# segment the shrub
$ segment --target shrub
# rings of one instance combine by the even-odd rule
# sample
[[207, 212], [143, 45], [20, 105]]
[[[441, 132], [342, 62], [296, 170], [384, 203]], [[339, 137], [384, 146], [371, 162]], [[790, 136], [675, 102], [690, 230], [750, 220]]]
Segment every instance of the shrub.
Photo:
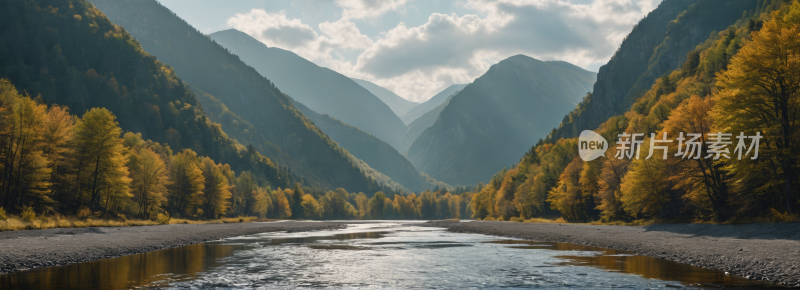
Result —
[[769, 217], [773, 222], [794, 222], [800, 220], [796, 214], [783, 213], [773, 208], [770, 208], [770, 212]]
[[241, 223], [245, 220], [242, 218], [240, 218], [239, 221]]
[[78, 211], [77, 216], [82, 219], [86, 219], [91, 216], [92, 213], [90, 209], [86, 206], [82, 206]]
[[36, 214], [32, 207], [26, 206], [23, 208], [22, 215], [22, 219], [27, 222], [31, 222], [35, 220], [36, 216]]
[[6, 221], [7, 219], [6, 211], [5, 211], [3, 207], [0, 207], [0, 220]]
[[157, 216], [157, 219], [159, 223], [163, 225], [164, 224], [168, 224], [170, 220], [170, 216], [168, 215], [163, 214], [159, 213]]

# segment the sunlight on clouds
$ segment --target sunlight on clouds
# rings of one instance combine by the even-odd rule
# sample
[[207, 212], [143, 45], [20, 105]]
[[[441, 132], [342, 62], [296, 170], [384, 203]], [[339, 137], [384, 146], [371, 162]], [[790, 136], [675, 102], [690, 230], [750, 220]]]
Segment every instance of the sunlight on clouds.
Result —
[[[288, 19], [283, 11], [271, 14], [259, 9], [234, 16], [227, 21], [230, 26], [249, 34], [268, 45], [288, 49], [314, 62], [350, 77], [364, 79], [385, 87], [405, 98], [414, 101], [424, 101], [448, 86], [458, 83], [469, 83], [487, 71], [491, 65], [516, 54], [523, 54], [542, 60], [563, 60], [585, 68], [595, 69], [609, 59], [634, 25], [657, 6], [661, 0], [645, 0], [634, 2], [627, 0], [597, 0], [582, 5], [563, 0], [469, 0], [460, 4], [477, 13], [465, 15], [432, 13], [424, 24], [412, 28], [402, 22], [372, 38], [361, 33], [358, 26], [349, 19], [373, 18], [394, 10], [403, 10], [407, 0], [386, 1], [341, 0], [336, 2], [343, 10], [341, 20], [319, 23], [320, 36], [310, 26], [297, 19]], [[348, 60], [342, 56], [345, 51], [358, 52], [358, 58]]]
[[359, 19], [377, 17], [389, 11], [402, 9], [408, 1], [406, 0], [339, 0], [335, 2], [343, 9], [343, 19]]

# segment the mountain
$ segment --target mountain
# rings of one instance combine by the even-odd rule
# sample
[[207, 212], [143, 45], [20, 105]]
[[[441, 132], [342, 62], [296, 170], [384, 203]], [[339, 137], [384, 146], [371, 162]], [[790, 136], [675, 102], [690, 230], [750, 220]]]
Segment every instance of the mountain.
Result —
[[397, 116], [402, 116], [410, 110], [420, 104], [405, 99], [397, 95], [391, 91], [378, 85], [368, 81], [353, 78], [352, 80], [369, 91], [390, 107], [394, 111]]
[[283, 92], [317, 112], [331, 116], [365, 131], [385, 141], [398, 149], [400, 138], [405, 130], [405, 125], [383, 101], [355, 82], [347, 77], [327, 68], [320, 67], [292, 52], [277, 48], [270, 48], [245, 33], [232, 29], [212, 33], [209, 37], [238, 56], [262, 75], [276, 84]]
[[200, 156], [208, 156], [216, 162], [228, 163], [235, 172], [250, 170], [259, 181], [282, 187], [292, 186], [299, 179], [272, 160], [244, 146], [228, 136], [217, 123], [212, 122], [195, 96], [169, 66], [144, 51], [137, 41], [121, 27], [113, 23], [90, 3], [82, 0], [60, 0], [38, 1], [14, 0], [0, 2], [0, 78], [7, 78], [20, 90], [39, 97], [47, 104], [65, 106], [71, 113], [80, 115], [92, 108], [105, 108], [115, 114], [121, 128], [125, 131], [141, 133], [143, 138], [168, 145], [175, 153], [185, 148], [194, 150]]
[[[355, 157], [366, 163], [370, 168], [376, 170], [370, 176], [386, 183], [396, 182], [408, 189], [416, 191], [423, 191], [429, 188], [428, 184], [412, 164], [393, 147], [386, 142], [365, 131], [337, 119], [327, 114], [320, 114], [298, 100], [292, 103], [319, 128]], [[227, 30], [210, 35], [214, 39], [219, 42], [233, 53], [240, 55], [245, 63], [257, 67], [253, 62], [258, 63], [265, 58], [254, 57], [259, 53], [273, 58], [288, 57], [302, 66], [312, 64], [297, 56], [292, 53], [275, 48], [269, 48], [246, 34], [235, 30]], [[330, 72], [328, 70], [314, 66], [311, 70]], [[253, 57], [245, 57], [241, 55], [249, 55]], [[309, 82], [316, 83], [313, 78]], [[282, 84], [276, 83], [282, 89]], [[363, 165], [361, 170], [367, 170]], [[286, 66], [293, 66], [293, 64], [286, 64]], [[273, 67], [270, 65], [263, 65], [267, 67]], [[252, 50], [256, 52], [246, 52]]]
[[236, 118], [248, 123], [252, 130], [238, 135], [253, 135], [255, 140], [262, 139], [276, 146], [266, 146], [261, 142], [249, 144], [261, 153], [284, 164], [307, 180], [312, 180], [329, 189], [340, 187], [353, 191], [372, 193], [379, 190], [394, 191], [389, 187], [380, 185], [352, 160], [352, 156], [318, 128], [295, 107], [290, 99], [271, 82], [241, 60], [178, 17], [171, 11], [154, 0], [141, 1], [95, 0], [94, 4], [115, 23], [123, 26], [141, 44], [141, 48], [170, 65], [167, 69], [173, 72], [183, 80], [211, 96], [224, 106], [223, 114], [214, 114], [214, 121], [228, 128], [243, 128]]
[[407, 124], [409, 124], [429, 111], [437, 107], [447, 100], [447, 98], [456, 92], [461, 90], [468, 85], [466, 84], [455, 84], [450, 86], [444, 90], [438, 93], [430, 99], [425, 102], [414, 107], [400, 118]]
[[759, 6], [762, 1], [712, 0], [704, 1], [680, 0], [665, 0], [636, 25], [607, 64], [603, 65], [599, 70], [592, 94], [587, 100], [566, 117], [564, 122], [551, 137], [552, 141], [561, 138], [577, 137], [583, 130], [595, 128], [610, 117], [621, 114], [628, 110], [636, 99], [641, 96], [655, 83], [656, 79], [681, 66], [686, 59], [686, 54], [708, 39], [713, 32], [723, 30], [737, 21], [742, 15], [743, 11], [751, 11]]
[[544, 62], [522, 55], [516, 55], [494, 65], [482, 76], [459, 92], [441, 112], [433, 125], [424, 131], [414, 142], [406, 155], [419, 170], [434, 178], [452, 185], [474, 184], [486, 180], [503, 167], [512, 165], [518, 161], [521, 154], [540, 138], [544, 138], [551, 129], [557, 125], [565, 112], [569, 112], [590, 90], [597, 74], [563, 62]]
[[407, 130], [402, 139], [404, 145], [403, 152], [406, 153], [410, 148], [415, 140], [428, 128], [434, 124], [439, 115], [450, 102], [450, 101], [458, 92], [458, 91], [446, 98], [448, 99], [433, 109], [428, 111], [424, 114], [409, 124]]
[[[315, 112], [299, 102], [295, 102], [295, 106], [319, 128], [328, 135], [342, 147], [348, 150], [351, 154], [379, 172], [370, 174], [380, 182], [387, 183], [396, 182], [406, 188], [415, 192], [420, 192], [431, 188], [431, 186], [410, 161], [409, 161], [395, 149], [385, 142], [360, 129], [345, 123], [332, 117]], [[379, 175], [384, 175], [389, 178], [383, 178]]]

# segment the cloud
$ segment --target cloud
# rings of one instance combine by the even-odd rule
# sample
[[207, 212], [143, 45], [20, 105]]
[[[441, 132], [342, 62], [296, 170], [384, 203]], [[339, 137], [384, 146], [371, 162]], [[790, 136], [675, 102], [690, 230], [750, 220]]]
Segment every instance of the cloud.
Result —
[[368, 37], [360, 33], [355, 24], [344, 18], [334, 22], [321, 22], [318, 26], [323, 35], [319, 35], [312, 27], [295, 18], [288, 19], [285, 11], [269, 13], [262, 9], [253, 9], [246, 13], [239, 13], [228, 19], [227, 24], [233, 28], [248, 34], [269, 46], [290, 50], [307, 59], [320, 62], [329, 62], [333, 59], [332, 54], [337, 50], [362, 50], [372, 46], [374, 42]]
[[238, 13], [234, 16], [228, 19], [227, 24], [232, 27], [248, 34], [256, 38], [270, 46], [274, 46], [292, 49], [307, 46], [318, 38], [317, 33], [309, 26], [303, 23], [298, 19], [288, 19], [284, 10], [277, 13], [269, 13], [262, 9], [253, 9], [247, 13]]
[[485, 16], [432, 14], [424, 25], [409, 27], [402, 23], [385, 34], [359, 56], [354, 70], [373, 76], [365, 78], [390, 89], [402, 96], [415, 100], [423, 100], [459, 80], [473, 80], [483, 74], [491, 65], [516, 54], [523, 54], [543, 60], [563, 60], [584, 67], [596, 67], [608, 60], [634, 25], [656, 6], [657, 0], [647, 0], [636, 3], [624, 0], [599, 0], [586, 4], [577, 4], [556, 0], [516, 0], [496, 1], [472, 0], [464, 5]]
[[[563, 60], [582, 67], [596, 68], [608, 60], [634, 25], [657, 6], [661, 0], [597, 0], [584, 4], [576, 4], [566, 0], [467, 0], [460, 5], [476, 14], [450, 14], [432, 13], [424, 24], [411, 27], [402, 22], [372, 38], [363, 34], [351, 20], [377, 17], [389, 11], [404, 9], [405, 0], [386, 1], [340, 0], [336, 4], [343, 9], [342, 18], [334, 22], [323, 22], [318, 24], [320, 36], [308, 25], [297, 19], [287, 19], [284, 12], [270, 14], [258, 9], [232, 17], [227, 24], [255, 37], [268, 45], [288, 49], [316, 63], [348, 76], [372, 81], [412, 101], [424, 101], [448, 86], [457, 83], [469, 83], [487, 71], [490, 66], [510, 56], [522, 54], [543, 60]], [[347, 59], [343, 55], [358, 55]]]
[[406, 0], [338, 0], [337, 3], [343, 10], [342, 17], [345, 19], [354, 19], [373, 18], [381, 15], [389, 11], [402, 9], [408, 1]]

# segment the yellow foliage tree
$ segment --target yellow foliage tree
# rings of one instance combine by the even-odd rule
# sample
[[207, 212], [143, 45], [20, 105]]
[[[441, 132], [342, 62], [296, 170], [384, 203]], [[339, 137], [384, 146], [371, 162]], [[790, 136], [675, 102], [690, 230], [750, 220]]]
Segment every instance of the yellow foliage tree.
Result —
[[[780, 185], [782, 203], [786, 211], [790, 212], [797, 199], [794, 193], [797, 180], [796, 168], [800, 150], [800, 2], [794, 1], [786, 15], [781, 15], [781, 11], [773, 11], [770, 20], [765, 22], [761, 30], [752, 32], [752, 40], [746, 41], [739, 51], [731, 60], [728, 69], [718, 74], [717, 92], [714, 96], [715, 104], [713, 112], [714, 121], [719, 129], [730, 132], [744, 132], [751, 136], [758, 132], [763, 134], [762, 144], [758, 160], [745, 159], [729, 168], [740, 182], [748, 180], [747, 172], [760, 172], [766, 175], [775, 175], [780, 177], [780, 182], [776, 185], [756, 186], [751, 189], [764, 193], [774, 190]], [[767, 180], [763, 180], [758, 183], [767, 184], [774, 183]]]

